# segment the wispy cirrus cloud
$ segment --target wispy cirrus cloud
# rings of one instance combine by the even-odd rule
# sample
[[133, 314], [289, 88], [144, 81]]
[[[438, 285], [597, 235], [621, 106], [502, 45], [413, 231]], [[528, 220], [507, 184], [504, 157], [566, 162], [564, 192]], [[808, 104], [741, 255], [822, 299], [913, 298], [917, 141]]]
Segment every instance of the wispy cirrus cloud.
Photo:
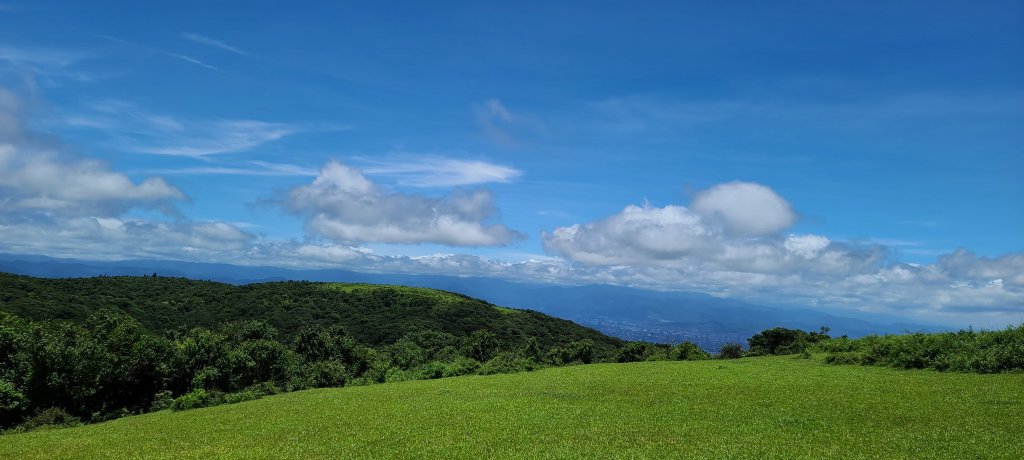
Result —
[[391, 179], [400, 185], [415, 187], [444, 187], [473, 185], [487, 183], [508, 183], [517, 179], [522, 175], [522, 171], [511, 167], [478, 160], [469, 160], [450, 158], [432, 155], [425, 156], [399, 156], [384, 160], [361, 158], [357, 159], [363, 166], [362, 171], [367, 174]]
[[239, 119], [189, 120], [169, 115], [153, 113], [123, 101], [101, 101], [91, 105], [91, 111], [64, 116], [63, 122], [70, 127], [101, 131], [110, 138], [111, 148], [129, 152], [173, 156], [202, 157], [247, 151], [302, 131], [300, 127], [292, 124]]
[[128, 144], [128, 149], [143, 153], [161, 155], [199, 157], [221, 154], [243, 152], [296, 133], [298, 129], [291, 125], [253, 120], [216, 120], [210, 122], [193, 124], [188, 132], [169, 140], [152, 139], [155, 143], [144, 143]]
[[251, 161], [242, 166], [209, 166], [165, 169], [147, 170], [146, 173], [153, 174], [176, 175], [223, 175], [246, 176], [295, 176], [314, 177], [319, 174], [319, 169], [311, 168], [298, 165], [266, 162], [260, 161]]
[[190, 32], [182, 33], [182, 38], [196, 43], [214, 47], [216, 48], [243, 56], [250, 56], [250, 53], [228, 44], [220, 40], [212, 38], [196, 33]]
[[49, 68], [64, 68], [90, 57], [90, 54], [84, 52], [42, 47], [17, 47], [6, 45], [0, 45], [0, 61], [4, 61], [16, 64], [24, 64], [36, 66], [41, 66]]
[[94, 80], [98, 75], [92, 71], [84, 71], [80, 63], [99, 56], [94, 52], [78, 49], [70, 49], [47, 47], [28, 47], [5, 45], [0, 44], [0, 73], [11, 72], [20, 75], [27, 73], [35, 77], [41, 77], [42, 81], [48, 83], [56, 83], [69, 80], [80, 82], [86, 82]]
[[513, 147], [521, 144], [523, 140], [546, 130], [543, 123], [535, 117], [512, 111], [500, 100], [495, 97], [473, 106], [474, 112], [477, 123], [483, 134], [493, 142], [504, 147]]
[[106, 35], [100, 35], [98, 37], [111, 41], [132, 47], [149, 51], [205, 68], [209, 70], [217, 71], [221, 71], [220, 69], [212, 65], [208, 64], [190, 56], [165, 50], [158, 48], [129, 41]]

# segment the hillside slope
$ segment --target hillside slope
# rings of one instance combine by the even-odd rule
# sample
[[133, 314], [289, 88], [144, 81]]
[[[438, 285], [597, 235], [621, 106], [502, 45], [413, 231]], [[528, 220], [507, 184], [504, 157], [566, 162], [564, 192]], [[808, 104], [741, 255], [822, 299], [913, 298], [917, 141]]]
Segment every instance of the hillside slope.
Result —
[[261, 457], [322, 458], [391, 457], [469, 458], [549, 456], [553, 457], [846, 458], [1018, 458], [1024, 455], [1024, 419], [1019, 415], [1024, 403], [1024, 375], [947, 374], [928, 371], [902, 371], [875, 367], [829, 366], [812, 360], [772, 357], [732, 361], [660, 362], [574, 366], [513, 375], [463, 377], [290, 393], [239, 404], [182, 412], [160, 412], [81, 427], [3, 436], [0, 440], [0, 458], [146, 457], [153, 458]]
[[382, 285], [306, 282], [271, 282], [238, 286], [229, 284], [167, 277], [104, 277], [48, 279], [0, 273], [0, 310], [35, 320], [62, 319], [81, 322], [90, 314], [106, 307], [126, 311], [149, 329], [157, 331], [188, 327], [212, 327], [229, 321], [246, 320], [264, 320], [287, 337], [303, 325], [316, 324], [340, 325], [362, 343], [378, 345], [391, 343], [411, 332], [434, 330], [464, 336], [481, 329], [495, 333], [499, 339], [509, 343], [520, 343], [527, 337], [535, 337], [544, 349], [584, 339], [593, 340], [597, 354], [607, 355], [623, 342], [592, 329], [534, 311], [504, 309], [481, 300], [453, 293], [429, 289]]

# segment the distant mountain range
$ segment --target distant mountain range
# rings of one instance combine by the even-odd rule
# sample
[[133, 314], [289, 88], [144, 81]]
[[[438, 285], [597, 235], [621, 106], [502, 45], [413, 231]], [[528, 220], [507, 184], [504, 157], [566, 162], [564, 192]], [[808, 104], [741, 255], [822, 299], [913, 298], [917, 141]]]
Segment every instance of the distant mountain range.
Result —
[[292, 280], [359, 282], [427, 287], [461, 293], [504, 306], [531, 309], [586, 325], [622, 339], [670, 343], [689, 340], [709, 350], [716, 350], [726, 342], [740, 342], [762, 330], [777, 326], [814, 330], [822, 326], [830, 327], [833, 335], [859, 336], [910, 331], [935, 331], [947, 329], [939, 326], [907, 323], [882, 316], [864, 316], [859, 318], [839, 316], [808, 309], [768, 308], [694, 292], [656, 291], [609, 285], [568, 286], [521, 283], [489, 278], [427, 275], [373, 274], [334, 269], [292, 269], [156, 260], [110, 261], [85, 261], [34, 256], [0, 254], [0, 271], [39, 277], [86, 277], [104, 275], [140, 275], [156, 273], [162, 276], [174, 276], [239, 284], [267, 281]]

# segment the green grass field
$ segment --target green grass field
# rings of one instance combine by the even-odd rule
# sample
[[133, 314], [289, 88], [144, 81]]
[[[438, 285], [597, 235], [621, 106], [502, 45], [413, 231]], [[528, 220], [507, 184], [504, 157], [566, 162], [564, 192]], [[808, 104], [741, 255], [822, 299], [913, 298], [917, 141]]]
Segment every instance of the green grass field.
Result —
[[159, 458], [279, 458], [425, 457], [438, 458], [537, 457], [870, 458], [1024, 458], [1024, 374], [981, 375], [899, 370], [862, 366], [835, 366], [787, 357], [763, 357], [731, 361], [661, 362], [575, 366], [512, 375], [474, 376], [289, 393], [250, 402], [182, 412], [160, 412], [88, 426], [0, 436], [0, 458], [154, 457]]

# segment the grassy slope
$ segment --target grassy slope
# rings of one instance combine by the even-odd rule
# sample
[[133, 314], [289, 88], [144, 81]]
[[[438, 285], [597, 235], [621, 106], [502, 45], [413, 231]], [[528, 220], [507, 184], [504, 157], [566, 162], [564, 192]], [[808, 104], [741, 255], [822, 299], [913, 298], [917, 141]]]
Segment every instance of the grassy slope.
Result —
[[240, 404], [177, 413], [161, 412], [71, 429], [61, 429], [0, 437], [0, 458], [63, 458], [92, 456], [201, 457], [436, 457], [540, 456], [575, 457], [681, 456], [766, 458], [823, 457], [1024, 458], [1024, 374], [983, 375], [909, 371], [857, 366], [827, 366], [816, 361], [771, 357], [727, 361], [608, 364], [555, 368], [527, 374], [465, 377], [291, 393]]

